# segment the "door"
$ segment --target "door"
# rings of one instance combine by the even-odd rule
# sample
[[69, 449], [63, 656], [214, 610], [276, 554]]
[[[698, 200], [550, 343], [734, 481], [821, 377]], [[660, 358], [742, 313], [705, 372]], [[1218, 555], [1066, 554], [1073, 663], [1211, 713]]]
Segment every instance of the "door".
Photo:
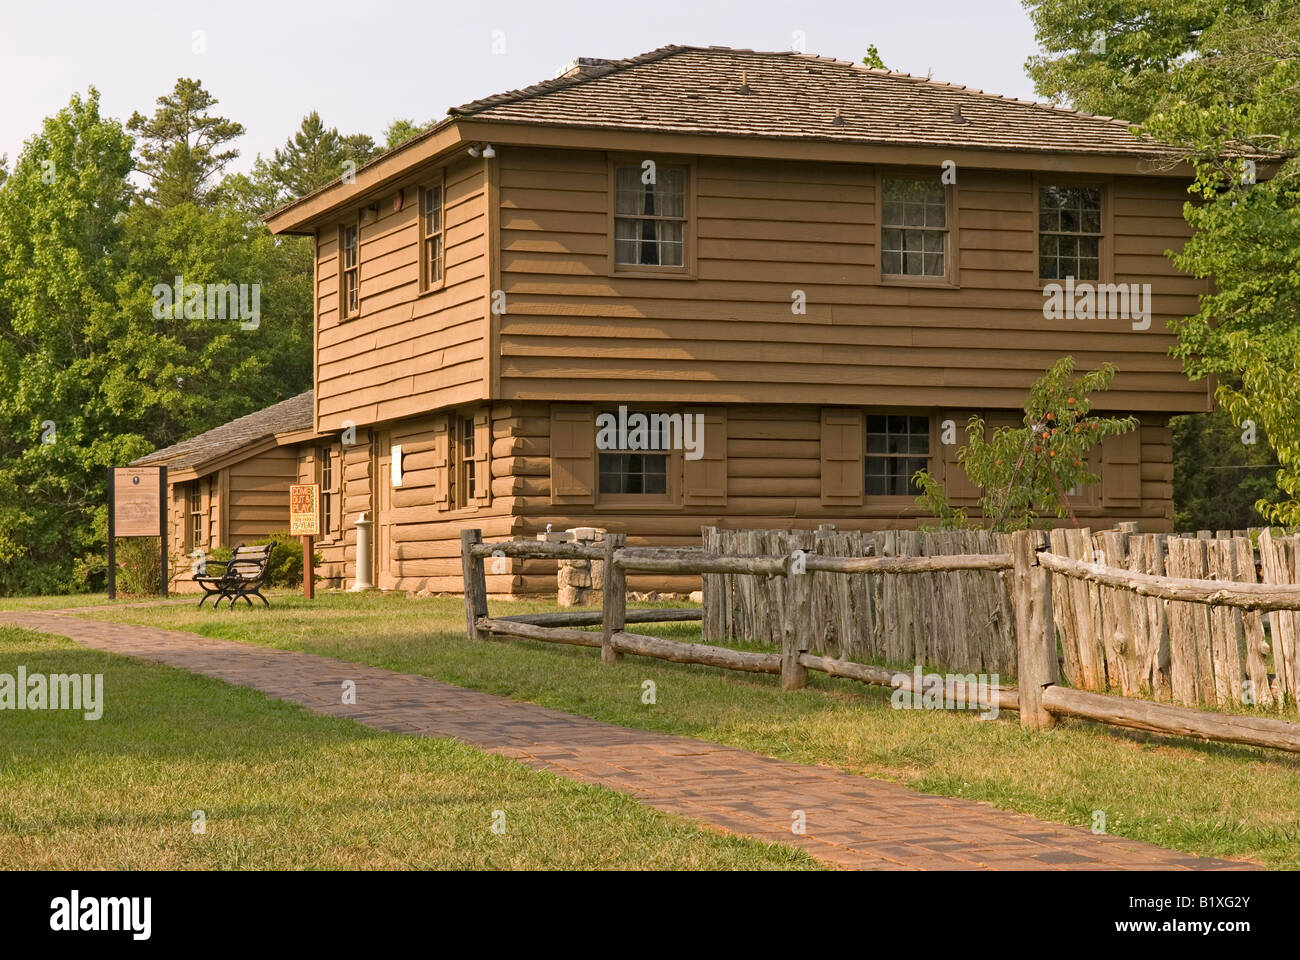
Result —
[[393, 589], [395, 585], [393, 561], [392, 520], [392, 459], [391, 432], [385, 431], [379, 434], [376, 455], [376, 468], [374, 478], [376, 496], [374, 500], [376, 507], [374, 519], [376, 562], [376, 586], [381, 589]]

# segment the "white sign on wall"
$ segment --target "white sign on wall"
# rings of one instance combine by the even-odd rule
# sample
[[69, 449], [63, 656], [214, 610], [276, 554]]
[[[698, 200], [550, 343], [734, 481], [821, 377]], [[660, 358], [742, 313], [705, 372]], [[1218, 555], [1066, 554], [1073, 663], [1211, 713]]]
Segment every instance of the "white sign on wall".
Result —
[[399, 444], [391, 447], [391, 485], [394, 487], [402, 487], [402, 446]]

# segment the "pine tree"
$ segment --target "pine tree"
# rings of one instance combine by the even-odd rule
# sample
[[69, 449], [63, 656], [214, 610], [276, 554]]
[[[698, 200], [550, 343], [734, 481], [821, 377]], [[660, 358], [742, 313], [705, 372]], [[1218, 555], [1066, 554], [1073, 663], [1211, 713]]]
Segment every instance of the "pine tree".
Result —
[[205, 90], [199, 80], [179, 78], [170, 95], [159, 97], [154, 115], [149, 119], [137, 111], [130, 118], [126, 127], [140, 138], [138, 168], [151, 182], [142, 195], [159, 207], [168, 208], [182, 203], [211, 204], [219, 199], [213, 185], [221, 172], [239, 153], [228, 145], [246, 131], [241, 124], [208, 112], [220, 102]]

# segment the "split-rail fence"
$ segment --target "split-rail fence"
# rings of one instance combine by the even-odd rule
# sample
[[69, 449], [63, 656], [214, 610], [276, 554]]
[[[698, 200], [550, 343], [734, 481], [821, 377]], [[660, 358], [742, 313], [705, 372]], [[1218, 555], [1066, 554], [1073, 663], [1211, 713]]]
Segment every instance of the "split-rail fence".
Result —
[[[1300, 585], [1176, 577], [1108, 564], [1098, 551], [1078, 557], [1056, 551], [1065, 541], [1041, 531], [1020, 531], [1008, 536], [1004, 552], [919, 556], [837, 556], [799, 551], [786, 555], [744, 555], [689, 548], [627, 548], [625, 535], [607, 534], [602, 546], [529, 540], [484, 543], [478, 529], [461, 533], [467, 633], [480, 641], [498, 635], [601, 648], [602, 662], [611, 663], [628, 654], [779, 676], [783, 691], [805, 687], [809, 670], [870, 684], [911, 690], [913, 674], [809, 650], [814, 623], [814, 575], [899, 577], [977, 572], [999, 574], [1009, 585], [1014, 630], [1017, 688], [997, 687], [989, 693], [999, 709], [1019, 710], [1021, 725], [1036, 730], [1052, 727], [1057, 716], [1072, 716], [1155, 732], [1300, 751], [1300, 723], [1252, 715], [1210, 711], [1128, 695], [1139, 691], [1101, 692], [1062, 684], [1062, 659], [1069, 683], [1074, 661], [1059, 654], [1054, 598], [1072, 596], [1079, 588], [1116, 591], [1126, 596], [1130, 618], [1145, 601], [1196, 608], [1207, 617], [1255, 616], [1270, 611], [1292, 624], [1300, 607]], [[704, 620], [704, 609], [627, 609], [627, 571], [782, 578], [785, 588], [778, 654], [673, 640], [629, 631], [630, 624]], [[484, 561], [488, 556], [601, 560], [605, 565], [602, 609], [493, 617], [489, 614]], [[959, 676], [945, 681], [945, 701], [972, 704], [980, 701], [980, 684]], [[1129, 646], [1139, 650], [1137, 626], [1128, 623]], [[1098, 634], [1090, 642], [1100, 643], [1104, 663], [1106, 640]], [[1107, 627], [1090, 620], [1095, 631]]]

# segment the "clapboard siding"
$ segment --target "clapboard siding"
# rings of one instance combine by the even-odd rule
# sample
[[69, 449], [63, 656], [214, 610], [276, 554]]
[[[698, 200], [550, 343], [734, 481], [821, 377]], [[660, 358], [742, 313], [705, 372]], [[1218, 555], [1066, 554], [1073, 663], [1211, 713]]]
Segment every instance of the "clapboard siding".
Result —
[[394, 211], [393, 196], [382, 197], [377, 216], [361, 222], [359, 235], [360, 317], [339, 320], [338, 226], [357, 217], [357, 209], [343, 210], [333, 227], [321, 231], [318, 236], [316, 365], [315, 380], [318, 426], [322, 431], [339, 430], [347, 420], [362, 425], [483, 398], [487, 390], [487, 187], [483, 161], [463, 160], [450, 164], [445, 173], [444, 283], [441, 288], [422, 295], [419, 289], [419, 187], [405, 187], [401, 211]]
[[[576, 397], [605, 401], [893, 403], [932, 406], [1013, 406], [1054, 358], [1072, 353], [1084, 368], [1112, 360], [1121, 371], [1111, 392], [1098, 400], [1108, 409], [1178, 412], [1206, 409], [1206, 386], [1189, 382], [1169, 354], [1167, 321], [1194, 313], [1205, 283], [1179, 274], [1163, 253], [1179, 249], [1189, 232], [1181, 214], [1186, 185], [1168, 178], [1114, 177], [1106, 186], [1115, 281], [1153, 284], [1151, 328], [1135, 332], [1130, 320], [1046, 321], [1037, 277], [1034, 179], [1029, 173], [961, 169], [956, 196], [958, 289], [878, 283], [876, 171], [873, 167], [700, 157], [695, 160], [696, 276], [692, 279], [610, 276], [607, 160], [597, 151], [540, 151], [517, 147], [502, 151], [499, 170], [501, 282], [510, 310], [499, 319], [501, 395], [504, 400]], [[806, 316], [790, 311], [795, 289], [807, 294]]]
[[251, 542], [275, 532], [288, 530], [288, 489], [297, 479], [297, 459], [295, 449], [287, 447], [277, 447], [224, 468], [228, 493], [227, 546]]

